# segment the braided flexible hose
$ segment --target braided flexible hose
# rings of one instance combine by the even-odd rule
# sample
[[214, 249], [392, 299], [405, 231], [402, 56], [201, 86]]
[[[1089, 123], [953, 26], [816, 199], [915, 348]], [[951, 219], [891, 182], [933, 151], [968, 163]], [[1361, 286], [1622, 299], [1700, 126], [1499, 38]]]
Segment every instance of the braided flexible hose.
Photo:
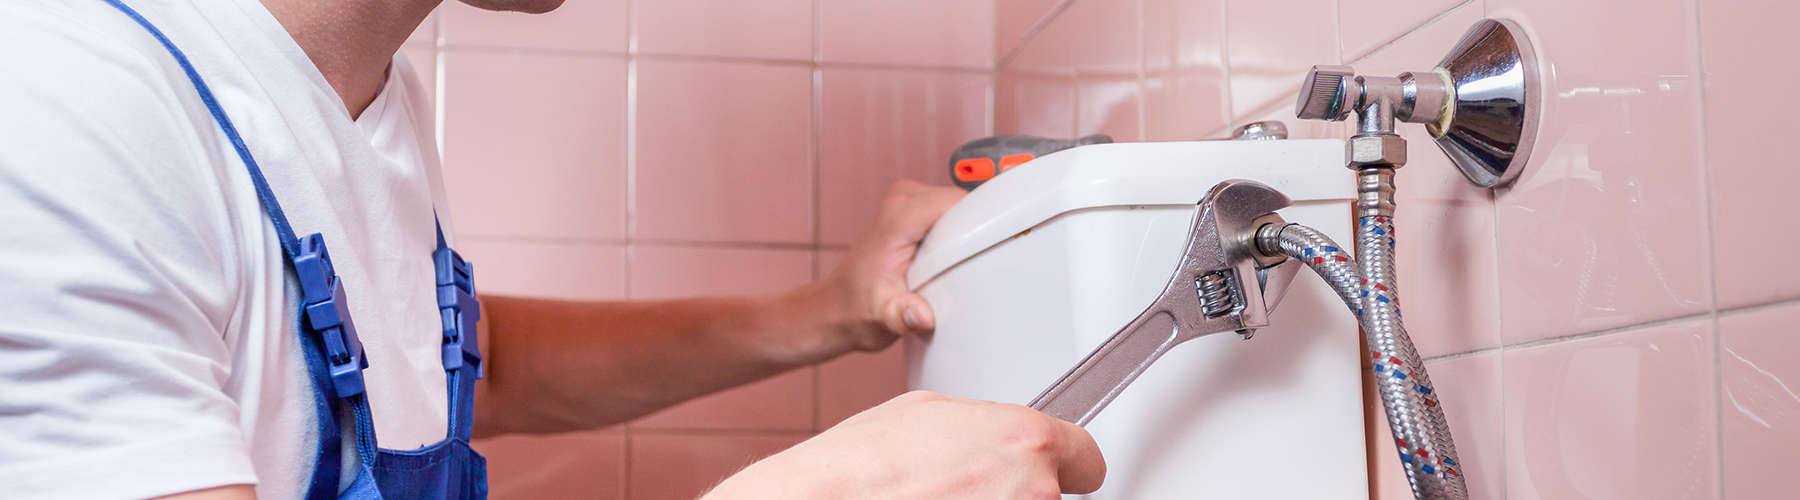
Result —
[[[1359, 254], [1370, 256], [1362, 262], [1349, 256], [1334, 242], [1317, 230], [1291, 223], [1275, 233], [1280, 252], [1306, 263], [1337, 292], [1348, 308], [1357, 315], [1366, 333], [1379, 394], [1414, 496], [1423, 499], [1464, 499], [1468, 498], [1450, 432], [1425, 368], [1402, 325], [1393, 283], [1392, 244], [1392, 222], [1390, 216], [1373, 215], [1360, 218]], [[1375, 279], [1363, 279], [1367, 270], [1375, 272]]]

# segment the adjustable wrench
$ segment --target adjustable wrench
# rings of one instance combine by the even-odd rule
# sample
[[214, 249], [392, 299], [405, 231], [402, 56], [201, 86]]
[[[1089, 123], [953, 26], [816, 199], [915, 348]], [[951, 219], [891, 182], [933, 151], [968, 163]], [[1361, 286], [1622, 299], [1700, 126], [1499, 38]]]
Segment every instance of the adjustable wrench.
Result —
[[1079, 425], [1085, 425], [1153, 363], [1177, 344], [1215, 333], [1236, 332], [1246, 338], [1268, 323], [1268, 315], [1285, 293], [1301, 263], [1282, 256], [1265, 256], [1256, 251], [1254, 240], [1257, 229], [1266, 224], [1286, 224], [1274, 211], [1292, 204], [1287, 197], [1262, 183], [1230, 179], [1217, 185], [1198, 203], [1185, 252], [1167, 285], [1150, 306], [1034, 399], [1028, 406]]

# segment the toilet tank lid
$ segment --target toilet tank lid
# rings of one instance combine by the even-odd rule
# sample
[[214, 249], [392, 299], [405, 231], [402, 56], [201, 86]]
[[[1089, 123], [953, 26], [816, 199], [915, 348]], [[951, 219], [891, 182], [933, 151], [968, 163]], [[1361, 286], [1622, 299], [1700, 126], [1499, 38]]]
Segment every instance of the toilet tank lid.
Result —
[[1098, 144], [1079, 147], [1040, 157], [986, 182], [952, 207], [932, 228], [920, 246], [906, 278], [914, 290], [959, 263], [1018, 234], [1065, 213], [1082, 209], [1115, 206], [1196, 204], [1215, 184], [1230, 179], [1248, 179], [1270, 185], [1296, 202], [1352, 199], [1355, 184], [1344, 169], [1344, 141], [1333, 139], [1302, 140], [1208, 141]]

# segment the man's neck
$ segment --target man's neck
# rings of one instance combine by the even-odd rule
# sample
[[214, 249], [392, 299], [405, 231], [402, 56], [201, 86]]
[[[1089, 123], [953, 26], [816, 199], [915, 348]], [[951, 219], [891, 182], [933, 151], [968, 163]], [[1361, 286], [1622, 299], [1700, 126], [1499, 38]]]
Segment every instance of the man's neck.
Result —
[[352, 118], [359, 116], [380, 91], [391, 57], [441, 0], [261, 0], [302, 49], [342, 100]]

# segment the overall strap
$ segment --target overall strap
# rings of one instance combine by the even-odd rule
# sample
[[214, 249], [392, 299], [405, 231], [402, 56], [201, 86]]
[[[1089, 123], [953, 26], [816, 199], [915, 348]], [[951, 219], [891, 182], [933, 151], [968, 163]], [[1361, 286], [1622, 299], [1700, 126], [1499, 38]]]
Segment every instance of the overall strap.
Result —
[[248, 171], [260, 202], [275, 230], [287, 261], [300, 283], [302, 295], [302, 351], [315, 389], [314, 400], [318, 423], [318, 445], [313, 476], [308, 491], [309, 500], [337, 498], [341, 455], [341, 435], [337, 413], [341, 400], [356, 420], [355, 433], [361, 461], [360, 474], [351, 489], [374, 488], [372, 467], [377, 454], [372, 419], [363, 386], [361, 370], [368, 366], [352, 322], [349, 317], [342, 285], [337, 278], [320, 233], [298, 238], [248, 147], [208, 86], [183, 52], [159, 29], [135, 10], [118, 0], [103, 0], [127, 16], [150, 33], [176, 61], [192, 84], [211, 116], [226, 136]]
[[437, 247], [433, 254], [438, 303], [443, 331], [442, 362], [446, 371], [449, 420], [448, 424], [449, 438], [467, 442], [472, 436], [474, 382], [483, 376], [476, 326], [481, 316], [481, 310], [474, 286], [473, 266], [448, 246], [441, 224], [437, 223]]

